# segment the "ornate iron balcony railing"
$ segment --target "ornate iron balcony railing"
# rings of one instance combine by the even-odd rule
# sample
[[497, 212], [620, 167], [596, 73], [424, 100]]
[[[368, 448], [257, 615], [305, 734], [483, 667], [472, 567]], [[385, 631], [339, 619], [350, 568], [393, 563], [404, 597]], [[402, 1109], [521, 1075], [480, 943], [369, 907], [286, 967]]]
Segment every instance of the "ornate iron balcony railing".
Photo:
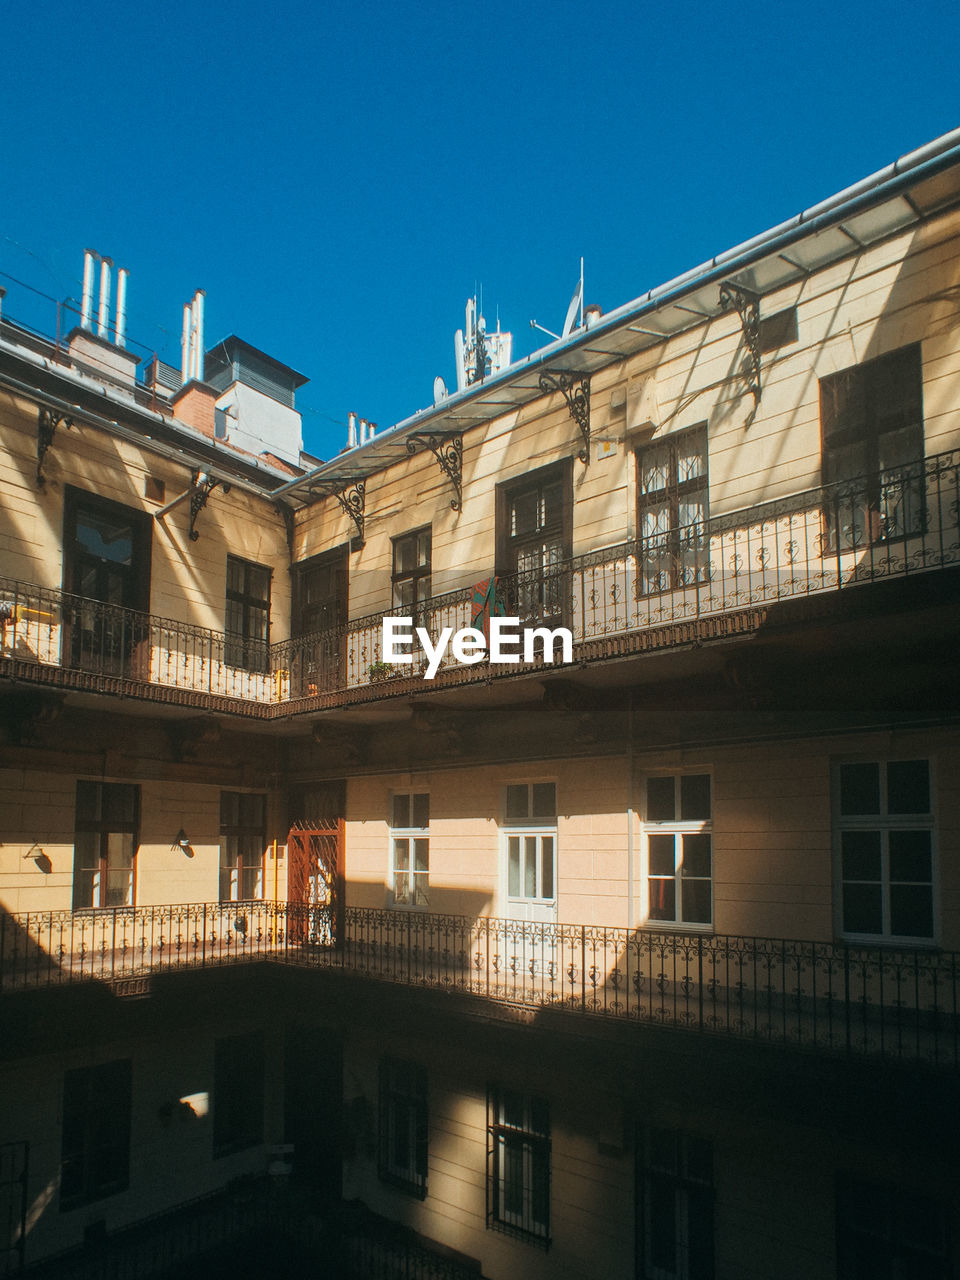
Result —
[[[545, 618], [570, 628], [576, 646], [801, 598], [845, 591], [865, 584], [938, 571], [960, 563], [960, 453], [950, 452], [861, 479], [816, 489], [679, 528], [641, 530], [640, 538], [498, 580], [496, 598], [507, 614], [531, 623]], [[396, 609], [371, 614], [337, 627], [272, 645], [59, 592], [0, 578], [0, 658], [18, 662], [18, 674], [27, 679], [31, 664], [64, 668], [96, 683], [117, 680], [240, 700], [264, 707], [326, 695], [343, 696], [397, 676], [419, 674], [419, 654], [412, 665], [390, 668], [382, 662], [382, 620]], [[445, 626], [457, 630], [471, 625], [473, 587], [466, 587], [427, 599], [417, 607], [416, 623], [436, 638]], [[465, 672], [485, 679], [491, 668], [482, 663]]]
[[345, 972], [375, 980], [437, 990], [514, 1006], [844, 1054], [866, 1055], [957, 1069], [960, 1065], [960, 953], [715, 934], [684, 934], [349, 907], [335, 920], [328, 908], [265, 902], [144, 907], [88, 912], [52, 912], [0, 917], [0, 993], [95, 981], [113, 983], [120, 992], [148, 987], [153, 974], [255, 961], [269, 961]]

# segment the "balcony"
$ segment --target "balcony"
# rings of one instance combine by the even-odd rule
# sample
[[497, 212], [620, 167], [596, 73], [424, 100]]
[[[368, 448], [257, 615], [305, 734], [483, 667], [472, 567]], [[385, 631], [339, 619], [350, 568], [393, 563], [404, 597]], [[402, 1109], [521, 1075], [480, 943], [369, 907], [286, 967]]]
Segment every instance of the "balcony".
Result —
[[0, 917], [0, 995], [93, 982], [109, 984], [117, 995], [146, 994], [156, 975], [254, 962], [268, 962], [353, 975], [373, 982], [397, 984], [540, 1014], [550, 1011], [579, 1021], [584, 1031], [597, 1020], [783, 1046], [823, 1053], [915, 1063], [955, 1071], [960, 1067], [960, 953], [710, 934], [684, 934], [349, 907], [336, 919], [327, 908], [267, 902], [129, 908], [89, 912], [52, 912]]
[[[576, 661], [683, 644], [757, 626], [756, 612], [796, 599], [827, 597], [875, 583], [937, 572], [960, 563], [960, 453], [951, 452], [861, 480], [811, 490], [784, 499], [588, 553], [542, 570], [497, 579], [496, 608], [529, 624], [546, 617], [571, 629]], [[407, 691], [420, 676], [419, 655], [411, 666], [389, 667], [382, 660], [382, 620], [391, 610], [354, 619], [341, 627], [266, 646], [176, 620], [155, 617], [46, 588], [0, 579], [0, 671], [22, 680], [208, 707], [267, 719], [313, 707], [333, 707]], [[444, 626], [458, 630], [471, 625], [475, 593], [472, 586], [430, 598], [420, 606], [416, 622], [436, 638]], [[540, 661], [493, 668], [488, 662], [459, 667], [449, 656], [437, 671], [439, 685], [539, 669]]]

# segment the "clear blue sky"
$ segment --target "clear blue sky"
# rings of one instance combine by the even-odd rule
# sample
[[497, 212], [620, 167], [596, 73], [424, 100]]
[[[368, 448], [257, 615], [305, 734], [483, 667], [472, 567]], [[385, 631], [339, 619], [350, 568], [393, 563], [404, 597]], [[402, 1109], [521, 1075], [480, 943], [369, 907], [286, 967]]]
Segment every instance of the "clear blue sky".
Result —
[[[385, 428], [431, 402], [435, 374], [454, 385], [453, 338], [474, 285], [482, 285], [485, 315], [513, 332], [515, 356], [542, 345], [528, 321], [559, 329], [584, 255], [588, 299], [607, 310], [835, 192], [960, 123], [960, 4], [942, 2], [670, 4], [541, 2], [467, 6], [448, 3], [188, 3], [48, 2], [6, 8], [0, 85], [0, 269], [55, 297], [79, 296], [83, 249], [89, 245], [130, 270], [128, 334], [178, 366], [181, 307], [197, 286], [207, 290], [207, 345], [232, 331], [310, 376], [300, 396], [307, 448], [329, 458], [343, 443], [350, 408]], [[33, 305], [3, 277], [13, 319]]]

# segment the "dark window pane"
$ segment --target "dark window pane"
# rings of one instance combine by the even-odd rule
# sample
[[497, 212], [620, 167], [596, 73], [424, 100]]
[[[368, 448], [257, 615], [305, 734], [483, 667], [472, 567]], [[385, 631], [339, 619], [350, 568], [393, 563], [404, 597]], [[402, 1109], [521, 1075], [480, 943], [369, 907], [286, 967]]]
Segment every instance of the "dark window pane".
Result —
[[708, 833], [701, 834], [685, 834], [682, 838], [682, 874], [686, 877], [709, 877], [711, 873], [711, 837]]
[[78, 821], [98, 821], [100, 816], [99, 806], [100, 802], [100, 784], [88, 781], [78, 781], [76, 797], [76, 814]]
[[685, 821], [710, 819], [711, 813], [711, 781], [709, 773], [680, 776], [681, 819]]
[[667, 1274], [674, 1275], [676, 1271], [676, 1242], [677, 1234], [676, 1211], [676, 1194], [672, 1182], [666, 1179], [652, 1178], [649, 1190], [649, 1251], [650, 1263]]
[[875, 763], [844, 764], [840, 768], [840, 801], [841, 813], [845, 815], [860, 814], [880, 814], [879, 766]]
[[676, 920], [676, 890], [675, 879], [649, 879], [649, 920], [672, 921]]
[[410, 796], [406, 793], [393, 795], [393, 810], [392, 825], [396, 828], [408, 828], [410, 824]]
[[649, 859], [651, 875], [664, 875], [673, 876], [675, 871], [675, 836], [671, 834], [651, 834], [648, 838]]
[[877, 884], [843, 884], [843, 928], [845, 932], [869, 934], [879, 934], [883, 933], [882, 920], [882, 905], [881, 886]]
[[552, 837], [543, 836], [541, 842], [541, 898], [550, 899], [554, 897], [554, 853]]
[[682, 919], [685, 923], [709, 924], [711, 920], [711, 884], [709, 880], [684, 880], [682, 887], [682, 902], [683, 906]]
[[538, 818], [554, 817], [556, 813], [556, 788], [554, 782], [534, 783], [532, 789], [533, 817]]
[[506, 789], [506, 816], [508, 821], [522, 821], [528, 818], [528, 788], [526, 784], [509, 784]]
[[892, 884], [890, 890], [891, 933], [897, 937], [929, 938], [933, 936], [932, 886]]
[[520, 836], [510, 836], [508, 843], [508, 893], [510, 897], [517, 898], [521, 893], [520, 856]]
[[929, 764], [927, 760], [891, 761], [887, 766], [887, 786], [888, 792], [887, 805], [889, 814], [907, 814], [928, 813], [930, 809]]
[[842, 835], [842, 875], [844, 880], [856, 880], [881, 881], [881, 836], [879, 831], [844, 831]]
[[412, 825], [416, 828], [427, 828], [429, 825], [429, 795], [425, 793], [415, 793], [412, 798]]
[[646, 816], [648, 821], [671, 821], [675, 819], [675, 780], [673, 776], [665, 777], [648, 777], [647, 782], [647, 805]]
[[931, 833], [927, 831], [900, 831], [894, 830], [889, 833], [890, 865], [890, 877], [892, 882], [905, 881], [930, 883], [931, 879]]

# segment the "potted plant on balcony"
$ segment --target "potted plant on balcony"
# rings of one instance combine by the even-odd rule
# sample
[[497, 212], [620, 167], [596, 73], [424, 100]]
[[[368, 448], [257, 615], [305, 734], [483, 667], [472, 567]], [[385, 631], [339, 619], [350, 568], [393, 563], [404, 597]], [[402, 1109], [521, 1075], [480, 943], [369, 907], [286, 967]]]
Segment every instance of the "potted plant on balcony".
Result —
[[392, 673], [392, 667], [389, 663], [379, 660], [374, 662], [369, 666], [368, 671], [369, 678], [371, 683], [377, 683], [382, 682], [388, 679]]

